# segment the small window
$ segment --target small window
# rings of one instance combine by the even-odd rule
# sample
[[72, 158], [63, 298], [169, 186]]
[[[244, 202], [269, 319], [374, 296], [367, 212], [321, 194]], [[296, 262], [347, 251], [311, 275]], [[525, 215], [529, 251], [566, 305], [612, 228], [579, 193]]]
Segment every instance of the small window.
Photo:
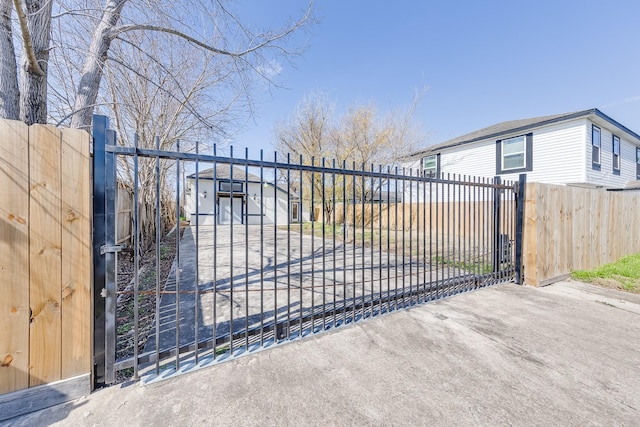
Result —
[[291, 222], [300, 222], [299, 207], [300, 206], [299, 202], [292, 202], [291, 205]]
[[219, 191], [224, 192], [229, 192], [233, 191], [235, 193], [241, 193], [243, 190], [243, 183], [240, 183], [234, 182], [232, 187], [231, 182], [226, 182], [222, 181], [220, 182], [219, 183]]
[[612, 161], [613, 171], [619, 173], [620, 171], [620, 139], [617, 135], [613, 135], [612, 140]]
[[526, 150], [525, 147], [525, 139], [523, 135], [518, 137], [512, 138], [502, 141], [502, 170], [504, 171], [516, 169], [521, 169], [525, 167]]
[[601, 131], [599, 127], [592, 125], [592, 164], [595, 169], [599, 170], [601, 161]]
[[532, 171], [533, 167], [532, 157], [533, 151], [533, 134], [528, 134], [496, 141], [496, 174]]
[[636, 147], [636, 179], [640, 180], [640, 147]]
[[438, 176], [440, 167], [439, 162], [441, 155], [437, 154], [422, 158], [421, 162], [422, 164], [422, 172], [423, 176], [427, 176], [431, 177]]

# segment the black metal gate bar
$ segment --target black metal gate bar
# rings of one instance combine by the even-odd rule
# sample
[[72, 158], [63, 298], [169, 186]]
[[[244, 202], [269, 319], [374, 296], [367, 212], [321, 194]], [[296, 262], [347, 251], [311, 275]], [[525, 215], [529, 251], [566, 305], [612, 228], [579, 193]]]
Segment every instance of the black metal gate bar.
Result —
[[524, 217], [524, 208], [526, 193], [526, 174], [519, 174], [519, 181], [517, 187], [517, 192], [515, 201], [516, 205], [515, 243], [515, 272], [514, 281], [518, 284], [523, 284], [523, 278], [522, 271], [523, 265], [522, 261], [523, 251], [523, 239]]
[[[104, 346], [102, 361], [96, 351], [96, 378], [107, 384], [115, 380], [115, 372], [131, 367], [134, 378], [154, 368], [156, 376], [169, 366], [176, 370], [188, 369], [192, 362], [207, 364], [216, 359], [233, 357], [257, 349], [444, 297], [517, 278], [521, 270], [523, 178], [515, 182], [412, 170], [362, 164], [330, 162], [316, 158], [279, 161], [277, 155], [270, 161], [249, 159], [247, 150], [242, 158], [213, 155], [189, 152], [176, 145], [177, 151], [117, 146], [114, 133], [106, 131], [106, 118], [103, 125], [103, 169], [96, 167], [96, 176], [102, 174], [105, 201], [101, 244], [104, 276], [105, 298], [95, 300], [97, 319], [101, 301], [104, 308], [101, 325], [96, 325], [96, 337], [103, 332]], [[150, 336], [156, 347], [135, 348], [132, 356], [115, 361], [117, 295], [129, 292], [116, 289], [115, 201], [116, 165], [131, 159], [136, 176], [140, 159], [156, 160], [156, 231], [160, 229], [160, 160], [167, 160], [175, 165], [175, 183], [169, 184], [175, 193], [176, 255], [174, 266], [175, 289], [162, 287], [157, 273], [155, 291], [139, 289], [139, 278], [135, 274], [133, 319], [135, 344], [145, 341], [139, 322], [138, 298], [152, 292], [156, 301], [155, 329]], [[212, 165], [213, 202], [210, 217], [201, 216], [202, 162]], [[136, 271], [139, 261], [139, 205], [134, 205], [134, 262]], [[196, 188], [183, 208], [196, 222], [181, 228], [182, 196], [193, 184]], [[196, 165], [191, 185], [182, 186], [181, 173]], [[221, 208], [219, 189], [229, 180], [228, 202]], [[156, 236], [156, 263], [160, 264], [160, 234]], [[200, 222], [203, 218], [213, 218], [211, 228]], [[138, 179], [134, 183], [134, 198], [138, 204]], [[218, 224], [222, 214], [228, 216], [226, 224]], [[209, 232], [214, 244], [202, 237]], [[171, 299], [176, 307], [166, 308]], [[195, 244], [195, 251], [183, 249]], [[260, 201], [255, 200], [258, 184]]]
[[[107, 150], [105, 157], [105, 168], [106, 172], [105, 181], [106, 212], [105, 217], [106, 242], [104, 249], [100, 251], [105, 255], [105, 384], [112, 384], [116, 381], [114, 367], [116, 356], [116, 313], [117, 253], [120, 248], [116, 246], [116, 214], [115, 210], [116, 190], [116, 161], [115, 154]], [[106, 129], [106, 148], [115, 145], [116, 141], [115, 131]]]
[[105, 159], [106, 131], [108, 127], [108, 121], [106, 117], [93, 115], [93, 207], [93, 258], [94, 262], [93, 275], [93, 314], [94, 318], [93, 351], [94, 358], [93, 362], [94, 382], [95, 387], [105, 386], [105, 346], [106, 342], [105, 331], [105, 325], [106, 299], [104, 295], [106, 265], [105, 258], [101, 253], [101, 247], [106, 244], [105, 196], [106, 166]]

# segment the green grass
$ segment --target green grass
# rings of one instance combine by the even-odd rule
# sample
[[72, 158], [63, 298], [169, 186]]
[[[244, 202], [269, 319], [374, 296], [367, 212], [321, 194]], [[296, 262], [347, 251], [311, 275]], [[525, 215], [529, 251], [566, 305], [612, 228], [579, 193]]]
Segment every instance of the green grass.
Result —
[[614, 263], [608, 264], [592, 270], [580, 270], [572, 272], [572, 278], [582, 281], [602, 285], [609, 287], [616, 287], [631, 292], [640, 293], [640, 253], [621, 258]]
[[487, 273], [491, 273], [493, 270], [493, 266], [489, 260], [481, 261], [470, 261], [472, 262], [462, 261], [448, 260], [441, 256], [437, 256], [432, 259], [434, 265], [450, 265], [454, 267], [462, 269], [470, 272]]

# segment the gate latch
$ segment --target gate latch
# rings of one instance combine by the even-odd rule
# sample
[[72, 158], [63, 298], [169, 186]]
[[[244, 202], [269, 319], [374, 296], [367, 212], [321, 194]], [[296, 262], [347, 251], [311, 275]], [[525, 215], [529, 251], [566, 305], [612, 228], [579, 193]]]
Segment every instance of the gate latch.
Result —
[[107, 253], [116, 253], [126, 248], [126, 245], [102, 245], [100, 248], [100, 254], [103, 255]]

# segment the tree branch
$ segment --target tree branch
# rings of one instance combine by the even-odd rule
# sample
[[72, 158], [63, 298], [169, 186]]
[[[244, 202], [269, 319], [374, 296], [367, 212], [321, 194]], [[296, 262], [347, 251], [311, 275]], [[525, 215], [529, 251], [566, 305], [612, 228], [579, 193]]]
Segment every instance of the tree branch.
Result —
[[22, 7], [21, 0], [14, 0], [13, 2], [17, 13], [25, 49], [29, 65], [28, 67], [28, 71], [39, 76], [44, 76], [45, 73], [38, 63], [33, 46], [30, 32], [29, 32], [26, 20], [26, 16]]
[[287, 36], [293, 32], [309, 19], [311, 11], [310, 7], [301, 19], [285, 31], [269, 38], [243, 51], [235, 52], [217, 48], [201, 41], [185, 33], [172, 28], [145, 24], [137, 24], [125, 25], [112, 29], [109, 35], [112, 39], [121, 34], [132, 31], [155, 31], [174, 35], [208, 51], [227, 56], [239, 58], [245, 56], [273, 43]]

